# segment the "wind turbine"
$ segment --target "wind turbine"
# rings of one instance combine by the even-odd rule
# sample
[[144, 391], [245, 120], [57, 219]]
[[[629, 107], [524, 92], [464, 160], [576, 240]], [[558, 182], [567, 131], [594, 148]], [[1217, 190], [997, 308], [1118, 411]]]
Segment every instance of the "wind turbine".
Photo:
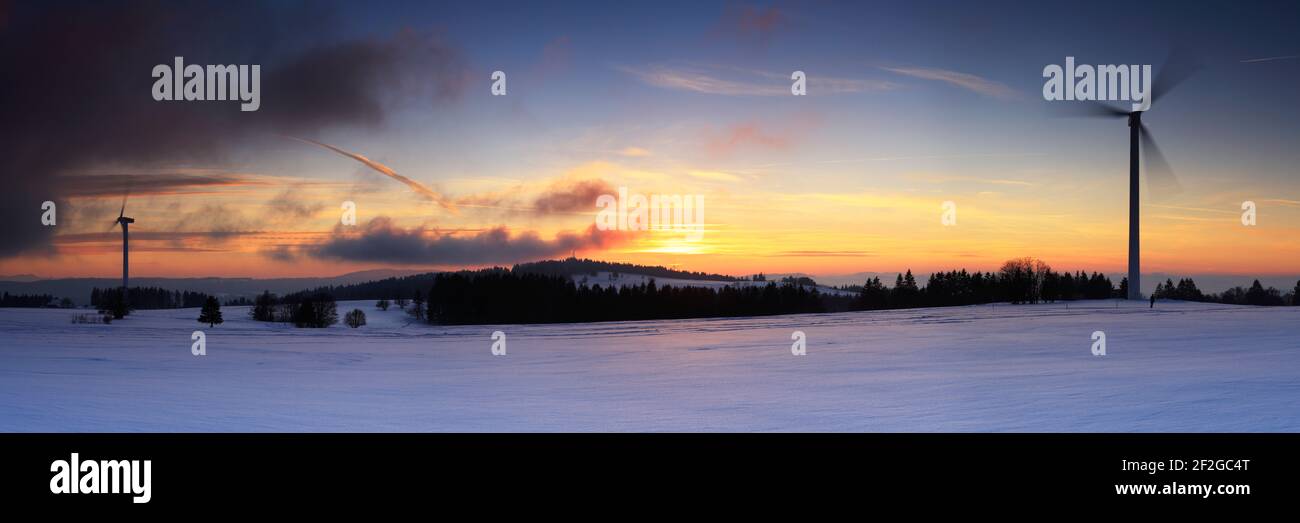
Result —
[[129, 271], [128, 272], [129, 250], [129, 239], [128, 234], [129, 224], [136, 222], [133, 218], [124, 216], [125, 207], [127, 196], [124, 194], [121, 209], [118, 216], [110, 227], [110, 231], [115, 226], [120, 225], [122, 230], [123, 244], [122, 271], [122, 297], [123, 303], [127, 302], [128, 283]]
[[[1177, 192], [1182, 189], [1142, 118], [1144, 110], [1126, 111], [1097, 102], [1071, 105], [1082, 110], [1078, 115], [1108, 118], [1126, 117], [1130, 135], [1129, 188], [1129, 231], [1128, 254], [1127, 299], [1142, 300], [1140, 277], [1140, 242], [1139, 159], [1140, 149], [1145, 151], [1149, 188], [1157, 186], [1169, 192]], [[1199, 68], [1199, 64], [1181, 49], [1175, 49], [1154, 79], [1150, 94], [1151, 106]]]

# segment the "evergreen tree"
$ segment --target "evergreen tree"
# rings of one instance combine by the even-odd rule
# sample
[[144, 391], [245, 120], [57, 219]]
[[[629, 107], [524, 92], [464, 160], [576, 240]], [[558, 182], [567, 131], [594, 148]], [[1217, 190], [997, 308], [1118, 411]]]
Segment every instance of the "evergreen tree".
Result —
[[1204, 294], [1199, 290], [1194, 282], [1191, 278], [1179, 279], [1174, 295], [1178, 299], [1193, 301], [1204, 301]]
[[1250, 305], [1259, 305], [1266, 306], [1283, 305], [1283, 300], [1280, 291], [1272, 287], [1265, 289], [1258, 280], [1255, 280], [1250, 288], [1245, 294], [1245, 302]]
[[107, 315], [111, 315], [115, 319], [121, 319], [130, 313], [132, 308], [122, 293], [120, 289], [106, 289], [100, 293], [100, 299], [97, 307], [98, 311]]
[[896, 278], [895, 286], [892, 290], [890, 298], [890, 306], [894, 308], [909, 308], [918, 306], [920, 303], [920, 291], [917, 285], [915, 278], [909, 268], [905, 275], [901, 274]]
[[223, 323], [223, 320], [219, 301], [214, 297], [209, 296], [204, 303], [197, 321], [203, 323], [207, 323], [211, 327]]
[[869, 311], [880, 310], [880, 308], [889, 308], [889, 289], [885, 289], [885, 285], [880, 281], [880, 277], [876, 276], [862, 285], [862, 293], [858, 295], [858, 300], [859, 306]]

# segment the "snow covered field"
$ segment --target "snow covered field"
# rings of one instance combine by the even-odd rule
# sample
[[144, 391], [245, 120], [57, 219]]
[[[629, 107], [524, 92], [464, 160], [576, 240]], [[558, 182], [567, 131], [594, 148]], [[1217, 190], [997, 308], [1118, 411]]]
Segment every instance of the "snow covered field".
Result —
[[[355, 307], [365, 309], [371, 324], [356, 330], [339, 325], [322, 331], [251, 322], [245, 308], [225, 307], [226, 323], [211, 329], [196, 323], [197, 310], [141, 311], [113, 325], [72, 325], [69, 310], [0, 309], [0, 431], [1300, 431], [1300, 307], [1259, 308], [1187, 303], [1135, 304], [1106, 301], [1028, 306], [1007, 305], [755, 318], [519, 326], [436, 327], [410, 323], [401, 311], [379, 312], [369, 303], [340, 303], [340, 314]], [[200, 328], [207, 333], [207, 357], [192, 356], [190, 334]], [[1108, 356], [1093, 357], [1091, 334], [1098, 329], [1107, 333]], [[493, 330], [508, 333], [508, 356], [490, 354]], [[807, 356], [791, 356], [791, 331], [807, 333]]]

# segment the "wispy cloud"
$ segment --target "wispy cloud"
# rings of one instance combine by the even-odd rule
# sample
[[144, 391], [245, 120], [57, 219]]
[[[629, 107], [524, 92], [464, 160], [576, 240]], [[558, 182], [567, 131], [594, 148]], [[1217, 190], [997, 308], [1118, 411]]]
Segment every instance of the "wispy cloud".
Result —
[[706, 180], [722, 182], [738, 182], [742, 180], [740, 177], [729, 173], [718, 171], [695, 170], [691, 170], [686, 172], [687, 175], [697, 178]]
[[626, 157], [648, 157], [652, 155], [651, 151], [640, 147], [630, 146], [619, 151], [619, 154]]
[[201, 172], [165, 172], [118, 174], [98, 174], [68, 175], [61, 178], [67, 196], [119, 196], [128, 192], [137, 195], [170, 195], [196, 193], [202, 193], [216, 189], [223, 189], [272, 185], [276, 183], [275, 178], [251, 174], [222, 172], [218, 171]]
[[1261, 202], [1274, 203], [1286, 206], [1296, 207], [1300, 207], [1300, 201], [1284, 199], [1265, 199]]
[[712, 155], [728, 155], [740, 148], [749, 147], [780, 150], [788, 148], [793, 141], [790, 137], [766, 130], [755, 121], [731, 125], [720, 133], [709, 133], [704, 142], [705, 149]]
[[775, 34], [789, 25], [790, 17], [781, 9], [776, 6], [758, 7], [746, 5], [738, 5], [732, 4], [723, 13], [715, 30], [717, 34], [731, 36], [741, 43], [754, 44], [765, 47]]
[[1300, 55], [1284, 55], [1282, 56], [1277, 56], [1258, 58], [1240, 60], [1240, 63], [1258, 63], [1275, 61], [1286, 60], [1290, 60], [1300, 58]]
[[776, 162], [749, 166], [748, 169], [759, 169], [809, 163], [826, 164], [838, 164], [876, 162], [887, 162], [921, 160], [977, 159], [988, 159], [1019, 158], [1047, 156], [1043, 153], [989, 153], [985, 154], [928, 155], [885, 156], [819, 160], [809, 162]]
[[384, 164], [372, 160], [360, 154], [350, 152], [334, 146], [312, 140], [289, 136], [289, 138], [328, 149], [342, 155], [353, 159], [384, 175], [388, 176], [405, 184], [416, 192], [435, 202], [449, 211], [456, 212], [456, 208], [453, 202], [440, 193], [414, 180], [399, 174]]
[[940, 175], [920, 173], [912, 173], [904, 176], [904, 178], [934, 183], [955, 182], [964, 182], [996, 185], [1011, 186], [1032, 187], [1037, 185], [1031, 181], [1002, 178], [988, 178], [976, 176], [962, 175]]
[[918, 67], [882, 67], [882, 69], [898, 74], [928, 80], [940, 81], [975, 92], [984, 96], [1001, 99], [1017, 99], [1020, 95], [1017, 91], [1002, 83], [975, 75], [945, 69]]
[[1188, 211], [1224, 214], [1229, 214], [1234, 215], [1240, 212], [1235, 210], [1185, 206], [1179, 206], [1159, 204], [1149, 204], [1150, 206], [1164, 209]]
[[858, 251], [854, 250], [842, 251], [810, 250], [795, 250], [793, 251], [784, 251], [773, 254], [770, 256], [785, 257], [864, 257], [877, 256], [876, 253], [869, 251]]
[[[790, 96], [791, 72], [779, 73], [730, 67], [649, 65], [644, 67], [616, 66], [616, 69], [632, 76], [649, 85], [666, 89], [721, 95], [740, 96]], [[814, 94], [845, 94], [888, 90], [898, 87], [894, 83], [876, 80], [827, 77], [809, 73], [807, 78], [808, 92]]]

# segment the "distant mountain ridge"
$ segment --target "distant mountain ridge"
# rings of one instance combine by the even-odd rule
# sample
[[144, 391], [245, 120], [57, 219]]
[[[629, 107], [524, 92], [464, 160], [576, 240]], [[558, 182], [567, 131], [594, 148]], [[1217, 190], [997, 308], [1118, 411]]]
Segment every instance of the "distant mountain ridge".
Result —
[[513, 267], [513, 271], [556, 276], [572, 276], [602, 272], [636, 274], [654, 277], [709, 281], [739, 281], [737, 277], [725, 275], [691, 271], [672, 270], [662, 266], [648, 266], [625, 263], [609, 262], [587, 259], [579, 259], [571, 257], [563, 260], [547, 260], [517, 264]]
[[28, 282], [41, 280], [41, 278], [33, 274], [19, 274], [17, 275], [0, 275], [0, 281]]

